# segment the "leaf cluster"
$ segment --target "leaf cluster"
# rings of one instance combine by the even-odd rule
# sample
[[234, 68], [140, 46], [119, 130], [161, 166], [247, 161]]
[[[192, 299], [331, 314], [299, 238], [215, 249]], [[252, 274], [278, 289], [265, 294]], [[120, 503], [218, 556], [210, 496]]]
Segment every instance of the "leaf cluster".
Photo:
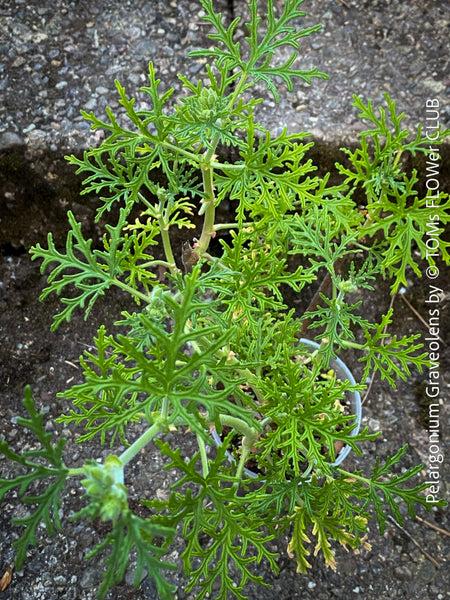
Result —
[[[17, 424], [33, 433], [38, 442], [39, 448], [25, 450], [20, 454], [13, 451], [5, 440], [0, 440], [0, 452], [12, 463], [20, 466], [21, 473], [9, 479], [0, 479], [0, 501], [9, 491], [16, 489], [21, 501], [30, 509], [27, 516], [13, 519], [13, 524], [25, 528], [21, 536], [13, 545], [17, 548], [16, 561], [17, 568], [21, 568], [26, 558], [28, 545], [36, 546], [38, 542], [38, 529], [42, 521], [45, 526], [47, 533], [51, 536], [61, 529], [59, 510], [61, 502], [61, 497], [69, 472], [63, 461], [62, 455], [65, 443], [64, 438], [54, 443], [52, 439], [53, 435], [46, 431], [43, 420], [44, 414], [37, 412], [30, 386], [26, 386], [24, 393], [23, 405], [29, 414], [29, 418], [17, 417]], [[42, 491], [41, 482], [45, 482], [45, 487]]]
[[[263, 584], [262, 576], [254, 576], [248, 565], [266, 560], [274, 571], [278, 573], [277, 555], [269, 550], [268, 544], [279, 534], [266, 518], [247, 512], [247, 499], [236, 494], [238, 481], [232, 474], [232, 470], [224, 465], [227, 447], [230, 441], [230, 436], [218, 450], [215, 460], [208, 461], [208, 473], [202, 476], [195, 467], [199, 457], [195, 455], [187, 462], [181, 457], [179, 449], [173, 451], [167, 443], [157, 442], [161, 452], [171, 459], [165, 469], [176, 469], [184, 474], [172, 487], [172, 493], [167, 501], [144, 501], [145, 505], [159, 512], [156, 521], [173, 528], [181, 523], [186, 546], [182, 556], [185, 571], [190, 579], [186, 591], [190, 592], [197, 587], [201, 589], [195, 598], [202, 599], [213, 593], [217, 599], [226, 600], [231, 594], [240, 600], [245, 600], [242, 590], [248, 580]], [[239, 582], [230, 575], [230, 563], [239, 575]]]
[[335, 443], [348, 444], [359, 454], [357, 442], [374, 438], [366, 430], [356, 435], [351, 434], [355, 426], [355, 415], [343, 413], [343, 404], [347, 393], [359, 389], [348, 381], [344, 382], [337, 380], [334, 372], [324, 374], [322, 357], [314, 364], [302, 364], [301, 355], [293, 359], [284, 355], [284, 370], [276, 369], [263, 379], [261, 389], [265, 399], [265, 403], [261, 410], [264, 417], [268, 417], [273, 424], [255, 445], [261, 451], [257, 458], [261, 469], [279, 473], [281, 480], [302, 475], [304, 470], [313, 468], [316, 472], [329, 474], [333, 463], [336, 459]]
[[[430, 201], [430, 193], [421, 198], [416, 190], [418, 179], [416, 168], [409, 173], [405, 171], [403, 157], [430, 152], [430, 140], [423, 134], [422, 127], [418, 126], [416, 135], [412, 139], [409, 130], [401, 127], [405, 114], [397, 114], [396, 103], [385, 92], [387, 110], [381, 105], [377, 114], [370, 100], [365, 104], [361, 98], [355, 95], [353, 105], [360, 110], [359, 117], [373, 125], [360, 133], [360, 147], [353, 151], [342, 147], [350, 162], [350, 168], [337, 163], [336, 167], [345, 178], [345, 183], [362, 188], [367, 198], [367, 224], [360, 232], [360, 238], [368, 236], [373, 239], [372, 252], [380, 256], [380, 270], [393, 279], [392, 291], [396, 292], [401, 285], [406, 285], [407, 268], [412, 268], [417, 276], [421, 276], [419, 265], [414, 256], [415, 248], [419, 249], [421, 258], [434, 265], [434, 255], [427, 247], [426, 242], [429, 235], [436, 236], [436, 250], [448, 265], [450, 261], [448, 250], [449, 243], [441, 237], [449, 220], [450, 201], [446, 193], [441, 192]], [[450, 134], [450, 130], [444, 130], [440, 127], [436, 132], [433, 147], [441, 145]], [[377, 241], [382, 232], [382, 242]]]
[[[222, 15], [215, 12], [212, 0], [200, 0], [206, 13], [203, 19], [211, 24], [216, 31], [208, 36], [217, 43], [214, 48], [208, 49], [203, 48], [190, 53], [194, 57], [212, 57], [218, 65], [226, 67], [228, 71], [238, 70], [251, 76], [254, 82], [263, 81], [277, 102], [279, 101], [276, 79], [281, 79], [291, 92], [293, 88], [292, 78], [299, 77], [309, 84], [312, 78], [329, 78], [316, 68], [308, 70], [293, 69], [292, 66], [298, 55], [299, 45], [298, 40], [321, 29], [321, 25], [300, 29], [293, 23], [296, 19], [304, 17], [306, 13], [297, 9], [304, 0], [286, 0], [281, 14], [278, 19], [274, 12], [273, 0], [268, 0], [265, 20], [264, 35], [260, 35], [262, 18], [259, 13], [258, 0], [250, 0], [249, 7], [251, 19], [245, 25], [248, 31], [248, 36], [244, 38], [248, 45], [248, 56], [245, 56], [245, 50], [241, 48], [241, 42], [233, 40], [241, 18], [235, 18], [228, 28], [223, 24]], [[273, 59], [283, 46], [292, 49], [289, 57], [282, 65], [273, 65]]]
[[[84, 423], [87, 433], [78, 440], [85, 441], [99, 434], [103, 443], [107, 431], [113, 431], [111, 445], [118, 434], [124, 442], [127, 423], [144, 419], [151, 425], [154, 421], [154, 414], [164, 409], [167, 413], [167, 426], [181, 424], [202, 435], [207, 427], [206, 417], [220, 428], [220, 414], [224, 400], [232, 394], [240, 395], [239, 386], [240, 380], [229, 377], [226, 357], [221, 357], [220, 350], [227, 345], [234, 332], [233, 327], [225, 330], [210, 320], [213, 307], [200, 299], [196, 287], [199, 270], [197, 266], [192, 273], [184, 278], [183, 295], [176, 298], [167, 293], [161, 295], [159, 299], [171, 321], [170, 329], [167, 320], [160, 322], [151, 317], [146, 310], [129, 316], [123, 323], [134, 326], [128, 335], [106, 336], [104, 328], [100, 329], [96, 340], [96, 353], [87, 352], [81, 360], [85, 381], [64, 392], [62, 396], [71, 400], [76, 409], [58, 419], [66, 423]], [[230, 414], [251, 421], [251, 411], [237, 404], [231, 404], [228, 409]], [[202, 340], [208, 340], [204, 350]]]
[[[98, 598], [102, 600], [107, 594], [110, 588], [121, 581], [124, 577], [130, 562], [131, 555], [136, 554], [136, 566], [134, 570], [134, 586], [139, 587], [145, 568], [150, 577], [155, 581], [160, 599], [164, 600], [173, 600], [176, 587], [165, 579], [161, 571], [167, 570], [172, 571], [176, 569], [176, 565], [160, 559], [167, 553], [167, 548], [174, 534], [174, 530], [154, 522], [151, 518], [143, 519], [132, 512], [126, 505], [115, 519], [111, 522], [111, 529], [102, 541], [87, 554], [86, 559], [92, 558], [109, 549], [103, 580], [98, 591]], [[104, 513], [100, 504], [90, 502], [86, 507], [74, 515], [74, 519], [103, 517]], [[161, 539], [165, 540], [162, 544]]]
[[[117, 81], [120, 110], [106, 109], [106, 118], [83, 112], [92, 129], [106, 132], [101, 146], [67, 158], [84, 178], [84, 192], [99, 198], [96, 221], [109, 220], [101, 240], [87, 239], [73, 212], [68, 211], [69, 229], [65, 249], [58, 248], [50, 233], [46, 248], [38, 243], [30, 252], [50, 274], [40, 299], [56, 294], [63, 304], [52, 325], [53, 330], [79, 310], [88, 315], [102, 296], [115, 286], [128, 294], [131, 303], [115, 323], [112, 334], [100, 325], [92, 347], [80, 359], [84, 379], [59, 395], [71, 404], [57, 422], [85, 427], [78, 441], [127, 446], [120, 456], [112, 454], [103, 463], [89, 461], [80, 469], [67, 469], [62, 459], [64, 441], [53, 443], [27, 387], [24, 402], [30, 418], [17, 421], [36, 436], [41, 447], [17, 454], [0, 440], [0, 451], [22, 470], [15, 478], [0, 480], [0, 499], [14, 488], [34, 512], [14, 522], [26, 529], [17, 543], [19, 567], [23, 563], [28, 545], [36, 545], [38, 522], [43, 521], [49, 535], [59, 528], [60, 495], [68, 476], [82, 476], [86, 505], [75, 518], [100, 519], [109, 532], [89, 556], [108, 551], [100, 598], [122, 578], [133, 554], [138, 558], [134, 581], [138, 586], [145, 569], [155, 579], [160, 597], [169, 600], [175, 591], [162, 572], [175, 568], [163, 559], [178, 529], [187, 543], [181, 559], [189, 580], [187, 592], [197, 590], [197, 600], [208, 597], [243, 599], [246, 582], [265, 583], [251, 568], [262, 561], [277, 573], [277, 555], [270, 549], [272, 540], [290, 529], [289, 555], [296, 556], [299, 571], [305, 572], [314, 537], [314, 554], [321, 552], [328, 566], [335, 568], [333, 540], [354, 550], [365, 547], [371, 505], [383, 533], [387, 509], [401, 523], [397, 500], [404, 501], [413, 517], [415, 502], [429, 509], [422, 494], [425, 483], [408, 489], [407, 482], [419, 473], [421, 465], [397, 475], [395, 465], [406, 452], [406, 446], [367, 476], [342, 470], [338, 455], [344, 445], [361, 455], [360, 445], [377, 437], [366, 429], [358, 432], [353, 413], [345, 409], [349, 395], [365, 390], [367, 377], [376, 371], [392, 386], [429, 363], [416, 336], [395, 337], [388, 330], [394, 316], [391, 309], [375, 324], [361, 315], [361, 302], [351, 294], [373, 289], [376, 277], [389, 277], [395, 293], [411, 269], [419, 274], [418, 254], [433, 264], [426, 242], [428, 234], [439, 239], [439, 253], [449, 263], [448, 244], [441, 236], [449, 215], [447, 194], [439, 195], [431, 222], [426, 199], [417, 194], [418, 173], [406, 169], [404, 157], [428, 151], [428, 142], [420, 128], [412, 139], [388, 94], [385, 109], [354, 96], [354, 105], [371, 127], [360, 134], [360, 148], [345, 150], [348, 164], [336, 166], [344, 181], [331, 185], [331, 173], [319, 178], [308, 153], [312, 146], [304, 133], [270, 132], [257, 119], [256, 83], [263, 83], [278, 102], [280, 80], [291, 91], [294, 79], [326, 78], [320, 71], [294, 68], [302, 38], [319, 30], [320, 25], [300, 29], [302, 0], [285, 0], [280, 10], [269, 0], [265, 13], [256, 0], [250, 0], [246, 37], [239, 36], [239, 17], [227, 25], [211, 0], [200, 0], [214, 45], [190, 54], [205, 61], [205, 72], [197, 82], [181, 75], [182, 93], [174, 102], [172, 88], [164, 91], [150, 62], [143, 109]], [[168, 462], [165, 468], [180, 474], [167, 500], [147, 499], [148, 519], [131, 512], [124, 476], [125, 466], [152, 441]], [[336, 376], [335, 358], [348, 348], [358, 351], [365, 369], [360, 383]], [[301, 317], [285, 292], [301, 296], [308, 285], [315, 297]], [[180, 434], [191, 434], [195, 450], [187, 458], [174, 446]], [[228, 224], [217, 218], [221, 203], [228, 203], [235, 213]], [[312, 348], [299, 340], [306, 329], [319, 343]], [[210, 430], [221, 436], [222, 445], [213, 451]], [[144, 432], [130, 443], [129, 426]], [[226, 147], [233, 159], [221, 160], [220, 147]], [[439, 130], [438, 145], [450, 134]], [[42, 481], [46, 488], [34, 493]]]

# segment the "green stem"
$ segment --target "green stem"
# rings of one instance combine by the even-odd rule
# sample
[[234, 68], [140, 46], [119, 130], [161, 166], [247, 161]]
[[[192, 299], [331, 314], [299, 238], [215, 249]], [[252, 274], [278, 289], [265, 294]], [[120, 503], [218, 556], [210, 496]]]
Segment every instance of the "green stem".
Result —
[[247, 380], [248, 384], [251, 388], [260, 404], [264, 404], [265, 400], [264, 396], [254, 382], [258, 378], [248, 369], [237, 369], [238, 374], [244, 376]]
[[364, 349], [364, 345], [359, 344], [355, 342], [353, 342], [346, 340], [341, 340], [341, 343], [343, 347], [347, 348], [351, 348], [360, 350]]
[[139, 200], [151, 211], [149, 211], [152, 216], [154, 216], [156, 212], [155, 208], [145, 197], [141, 192], [138, 192], [138, 196]]
[[168, 229], [168, 225], [162, 216], [158, 216], [158, 223], [162, 239], [163, 245], [164, 250], [170, 272], [172, 275], [176, 275], [178, 271], [172, 250], [171, 245]]
[[393, 168], [394, 170], [397, 166], [401, 156], [402, 156], [403, 152], [403, 150], [399, 149], [396, 154], [396, 156], [395, 160], [393, 164]]
[[166, 261], [160, 260], [156, 260], [152, 261], [149, 261], [140, 265], [140, 268], [146, 268], [158, 266], [164, 266], [168, 268], [170, 268], [171, 265]]
[[[201, 236], [196, 248], [200, 255], [207, 251], [211, 238], [215, 232], [214, 228], [215, 222], [215, 200], [213, 176], [213, 169], [215, 162], [213, 158], [220, 139], [219, 133], [216, 133], [209, 149], [204, 158], [200, 163], [202, 169], [203, 185], [205, 195], [204, 202], [206, 205], [204, 212], [204, 221]], [[228, 104], [228, 109], [232, 110], [233, 106], [240, 95], [248, 77], [248, 73], [243, 71], [232, 97]]]
[[206, 451], [206, 446], [204, 441], [202, 437], [197, 432], [197, 440], [201, 458], [202, 468], [203, 477], [206, 478], [209, 472], [208, 461]]
[[239, 433], [245, 437], [255, 439], [258, 433], [256, 429], [250, 426], [244, 421], [238, 417], [234, 417], [230, 415], [220, 415], [220, 421], [222, 425], [230, 427], [234, 429]]
[[236, 474], [237, 479], [241, 480], [244, 466], [253, 446], [258, 433], [256, 429], [250, 426], [245, 422], [239, 418], [228, 415], [220, 415], [220, 420], [223, 425], [231, 427], [243, 435], [242, 446], [240, 459], [237, 467]]
[[220, 268], [221, 269], [226, 269], [226, 267], [218, 258], [211, 255], [207, 252], [203, 252], [202, 257], [212, 264], [214, 264]]
[[212, 168], [216, 168], [222, 170], [236, 170], [241, 171], [245, 169], [247, 165], [243, 164], [234, 164], [224, 163], [213, 161], [212, 160], [210, 164]]
[[[237, 228], [241, 227], [239, 223], [221, 223], [214, 225], [214, 228], [213, 228], [215, 232], [225, 229]], [[242, 223], [242, 227], [249, 227], [254, 225], [253, 221], [248, 223]]]
[[203, 201], [205, 207], [204, 214], [204, 219], [202, 231], [200, 239], [196, 247], [197, 251], [200, 255], [208, 249], [209, 243], [211, 238], [214, 233], [215, 215], [215, 199], [213, 177], [213, 169], [210, 164], [212, 154], [211, 151], [217, 146], [219, 139], [217, 134], [213, 141], [212, 146], [205, 157], [202, 168], [203, 186], [205, 194]]
[[85, 470], [82, 466], [81, 468], [75, 468], [69, 469], [68, 474], [69, 477], [85, 476], [86, 474]]
[[167, 421], [169, 412], [169, 400], [167, 396], [166, 396], [163, 398], [161, 411], [161, 417], [165, 423]]
[[233, 94], [233, 95], [228, 104], [228, 109], [232, 109], [237, 100], [240, 95], [245, 84], [248, 78], [248, 72], [244, 71], [243, 71]]
[[169, 142], [159, 140], [158, 143], [159, 143], [163, 146], [177, 153], [182, 155], [197, 164], [199, 164], [200, 160], [198, 155], [178, 147], [175, 145]]
[[210, 147], [204, 156], [203, 161], [202, 159], [201, 164], [210, 167], [217, 148], [218, 144], [220, 140], [220, 134], [216, 133], [211, 143]]
[[164, 429], [162, 419], [159, 419], [146, 431], [129, 447], [118, 457], [123, 466], [124, 466], [134, 458], [145, 446], [149, 442], [159, 433]]
[[372, 481], [364, 477], [358, 475], [354, 473], [350, 473], [340, 468], [336, 470], [341, 474], [345, 476], [350, 478], [359, 480], [359, 481], [363, 482], [370, 487], [373, 483], [376, 487], [376, 482], [372, 482]]
[[255, 436], [249, 437], [245, 436], [242, 442], [242, 446], [240, 459], [238, 465], [236, 472], [236, 477], [240, 480], [242, 477], [242, 473], [249, 454], [250, 454], [251, 449], [255, 440]]
[[113, 280], [113, 284], [127, 292], [131, 295], [144, 301], [148, 303], [152, 302], [151, 301], [150, 297], [143, 293], [135, 289], [123, 282], [117, 279]]

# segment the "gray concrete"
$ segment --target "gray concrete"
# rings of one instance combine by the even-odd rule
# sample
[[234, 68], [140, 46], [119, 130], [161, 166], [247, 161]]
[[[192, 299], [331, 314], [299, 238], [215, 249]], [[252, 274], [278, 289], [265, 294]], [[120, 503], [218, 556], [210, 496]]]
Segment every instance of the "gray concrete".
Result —
[[[113, 80], [118, 78], [132, 96], [145, 84], [148, 60], [153, 60], [162, 79], [161, 88], [181, 86], [175, 74], [182, 72], [193, 78], [204, 74], [202, 61], [187, 58], [188, 51], [210, 43], [207, 37], [209, 25], [201, 21], [202, 10], [197, 0], [148, 0], [99, 0], [72, 2], [65, 0], [31, 3], [21, 0], [11, 0], [0, 5], [0, 149], [22, 142], [32, 154], [41, 151], [76, 151], [99, 142], [99, 134], [93, 136], [78, 112], [83, 108], [102, 116], [106, 105], [116, 108], [118, 104]], [[301, 8], [308, 14], [300, 23], [306, 26], [321, 22], [324, 30], [303, 40], [297, 68], [317, 67], [330, 75], [330, 81], [314, 80], [310, 87], [299, 80], [292, 94], [286, 94], [280, 84], [281, 103], [278, 107], [269, 96], [265, 107], [258, 112], [259, 120], [274, 131], [286, 125], [290, 131], [309, 131], [317, 138], [327, 142], [340, 142], [345, 138], [354, 139], [360, 126], [351, 105], [353, 92], [379, 103], [387, 90], [410, 117], [408, 124], [412, 126], [424, 120], [426, 98], [439, 98], [443, 104], [449, 89], [447, 38], [449, 5], [439, 0], [306, 0]], [[217, 5], [227, 18], [244, 15], [243, 23], [249, 16], [244, 0], [217, 0]], [[441, 110], [442, 123], [448, 122], [447, 108]], [[280, 0], [274, 0], [277, 9], [284, 3]], [[141, 106], [147, 100], [139, 94]], [[238, 35], [244, 35], [242, 22]]]

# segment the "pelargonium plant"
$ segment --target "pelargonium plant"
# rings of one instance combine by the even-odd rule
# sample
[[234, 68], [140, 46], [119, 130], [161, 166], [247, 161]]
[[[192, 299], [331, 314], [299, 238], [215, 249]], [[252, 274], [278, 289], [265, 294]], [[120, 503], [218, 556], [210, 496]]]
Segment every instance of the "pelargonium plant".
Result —
[[[54, 316], [53, 330], [81, 309], [88, 316], [98, 299], [116, 286], [129, 295], [129, 310], [118, 315], [113, 333], [100, 326], [91, 350], [80, 358], [85, 380], [60, 394], [67, 407], [57, 421], [71, 427], [82, 427], [81, 448], [95, 438], [110, 445], [110, 455], [102, 462], [87, 460], [83, 467], [71, 467], [64, 451], [64, 439], [54, 440], [35, 405], [30, 386], [25, 389], [24, 406], [29, 416], [16, 419], [18, 424], [32, 431], [41, 445], [18, 454], [2, 439], [0, 450], [17, 470], [10, 479], [0, 479], [0, 498], [15, 489], [30, 511], [13, 522], [23, 530], [15, 545], [17, 568], [23, 567], [29, 545], [36, 545], [41, 522], [50, 535], [61, 528], [61, 496], [69, 479], [82, 479], [84, 505], [73, 518], [104, 521], [105, 537], [88, 555], [107, 554], [99, 599], [122, 578], [134, 555], [136, 586], [145, 572], [155, 580], [161, 600], [173, 598], [175, 590], [166, 572], [178, 567], [165, 559], [176, 535], [184, 537], [182, 561], [187, 580], [186, 592], [196, 591], [197, 600], [207, 597], [244, 599], [246, 581], [264, 582], [251, 567], [263, 560], [277, 573], [277, 556], [271, 549], [273, 539], [290, 534], [288, 551], [302, 573], [309, 567], [309, 553], [321, 553], [327, 565], [335, 568], [334, 541], [355, 550], [367, 546], [368, 520], [373, 513], [383, 534], [388, 513], [401, 524], [400, 501], [414, 518], [416, 504], [429, 508], [424, 496], [425, 482], [411, 483], [423, 465], [395, 473], [392, 469], [407, 451], [407, 445], [375, 465], [371, 474], [346, 469], [339, 456], [347, 448], [361, 455], [360, 445], [377, 437], [366, 428], [358, 431], [354, 406], [347, 399], [365, 390], [368, 377], [377, 372], [391, 385], [429, 364], [416, 335], [391, 338], [385, 329], [393, 318], [391, 309], [376, 323], [369, 322], [348, 296], [357, 290], [372, 290], [379, 278], [390, 279], [392, 293], [405, 283], [408, 269], [420, 275], [418, 257], [433, 264], [425, 243], [428, 214], [425, 198], [416, 192], [417, 172], [405, 172], [403, 157], [426, 151], [429, 144], [419, 125], [415, 136], [404, 129], [394, 101], [386, 94], [383, 108], [355, 96], [353, 105], [369, 128], [359, 134], [360, 147], [345, 151], [346, 165], [337, 164], [342, 183], [329, 185], [329, 175], [320, 178], [307, 154], [313, 144], [303, 132], [273, 134], [257, 120], [260, 87], [264, 85], [277, 103], [281, 90], [291, 92], [295, 81], [328, 77], [317, 69], [295, 69], [300, 39], [319, 31], [320, 25], [301, 29], [303, 0], [286, 0], [278, 16], [270, 0], [262, 11], [257, 0], [250, 0], [246, 38], [236, 41], [239, 17], [227, 26], [211, 0], [200, 0], [214, 46], [189, 53], [204, 60], [206, 72], [197, 82], [180, 75], [183, 90], [174, 102], [172, 88], [161, 93], [156, 64], [149, 65], [146, 107], [141, 109], [116, 81], [122, 111], [117, 116], [108, 107], [106, 120], [83, 112], [92, 129], [107, 132], [102, 144], [68, 160], [84, 178], [84, 193], [98, 197], [97, 219], [109, 220], [100, 246], [85, 238], [73, 212], [67, 213], [70, 228], [65, 249], [57, 248], [49, 233], [47, 247], [37, 244], [30, 252], [49, 276], [42, 298], [54, 293], [61, 297], [61, 310]], [[147, 446], [165, 457], [165, 468], [179, 473], [167, 499], [142, 500], [139, 514], [133, 512], [124, 475], [128, 464]], [[334, 360], [351, 348], [364, 366], [360, 381], [337, 375]], [[308, 286], [321, 293], [302, 316], [286, 300], [289, 290], [300, 296]], [[193, 437], [196, 450], [188, 457], [170, 443], [175, 429]], [[435, 210], [442, 225], [448, 222], [449, 201], [443, 193]], [[233, 217], [225, 223], [220, 209], [224, 199], [233, 207]], [[449, 264], [448, 243], [439, 240], [440, 253]], [[174, 245], [174, 231], [184, 239], [182, 254]], [[130, 442], [129, 427], [140, 427], [141, 435]], [[441, 143], [450, 132], [441, 130], [434, 144]], [[280, 49], [289, 58], [279, 61]]]

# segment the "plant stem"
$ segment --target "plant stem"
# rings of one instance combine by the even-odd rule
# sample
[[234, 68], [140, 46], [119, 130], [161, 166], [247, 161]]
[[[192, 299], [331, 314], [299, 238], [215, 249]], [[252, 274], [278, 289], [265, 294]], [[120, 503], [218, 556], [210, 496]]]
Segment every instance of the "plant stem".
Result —
[[146, 431], [129, 447], [118, 457], [124, 467], [128, 463], [144, 448], [146, 444], [150, 441], [159, 433], [163, 430], [163, 419], [159, 419]]
[[342, 346], [347, 348], [351, 348], [361, 350], [365, 347], [364, 346], [355, 342], [352, 342], [348, 340], [341, 340]]
[[[220, 415], [220, 420], [223, 425], [230, 427], [234, 429], [243, 436], [241, 454], [239, 462], [237, 467], [236, 474], [237, 479], [241, 479], [246, 460], [252, 448], [258, 433], [256, 429], [250, 426], [240, 418], [229, 415]], [[236, 489], [237, 489], [239, 484], [237, 484]]]
[[228, 108], [231, 110], [233, 107], [236, 101], [239, 97], [244, 86], [248, 78], [248, 74], [246, 71], [242, 71], [242, 73], [238, 83], [234, 91], [233, 95], [228, 104]]
[[[356, 479], [363, 482], [369, 486], [370, 488], [371, 481], [368, 479], [364, 477], [358, 475], [354, 473], [351, 473], [339, 468], [339, 469], [336, 470], [341, 474], [350, 478], [355, 479]], [[374, 482], [375, 484], [376, 486], [376, 482]]]
[[165, 421], [167, 421], [168, 417], [169, 409], [169, 401], [167, 396], [166, 395], [163, 399], [162, 403], [161, 414], [161, 418]]
[[183, 149], [171, 143], [164, 140], [158, 140], [158, 143], [167, 148], [174, 151], [175, 153], [180, 154], [192, 161], [198, 164], [200, 160], [198, 155]]
[[202, 468], [203, 477], [207, 476], [209, 472], [208, 461], [206, 451], [206, 446], [204, 441], [202, 437], [197, 432], [197, 440], [201, 458]]
[[118, 287], [119, 287], [130, 294], [131, 295], [136, 297], [148, 303], [152, 302], [151, 301], [150, 297], [143, 293], [133, 288], [127, 284], [117, 279], [114, 279], [113, 283]]
[[403, 153], [403, 151], [404, 150], [400, 149], [398, 151], [397, 149], [395, 160], [393, 164], [393, 169], [395, 169], [396, 168], [401, 157]]
[[79, 468], [75, 468], [69, 469], [68, 476], [70, 477], [85, 476], [86, 474], [86, 473], [83, 467]]
[[[215, 220], [215, 200], [213, 176], [213, 168], [216, 163], [213, 159], [220, 139], [219, 133], [216, 133], [209, 149], [204, 158], [200, 163], [202, 170], [203, 186], [205, 194], [204, 202], [206, 203], [203, 226], [201, 236], [196, 248], [200, 255], [208, 249], [209, 243], [211, 238], [215, 232], [214, 228]], [[248, 77], [248, 73], [243, 71], [232, 97], [227, 107], [231, 110], [239, 97]], [[241, 169], [244, 166], [238, 165]]]
[[166, 261], [160, 260], [156, 260], [152, 261], [149, 261], [140, 265], [140, 268], [146, 268], [158, 266], [163, 266], [169, 268], [170, 268], [171, 265]]
[[245, 466], [245, 463], [255, 440], [255, 436], [249, 437], [245, 436], [242, 442], [242, 447], [240, 459], [238, 465], [236, 472], [236, 477], [241, 480], [242, 477], [242, 473]]
[[200, 239], [196, 247], [197, 251], [200, 255], [207, 250], [211, 238], [214, 233], [215, 213], [215, 200], [213, 176], [213, 169], [211, 165], [211, 161], [220, 138], [218, 133], [216, 134], [212, 142], [211, 147], [206, 154], [202, 164], [202, 170], [203, 186], [205, 194], [203, 201], [206, 207], [204, 211], [204, 219], [202, 231]]
[[250, 386], [260, 404], [264, 404], [264, 396], [258, 388], [253, 382], [258, 379], [251, 373], [249, 369], [238, 369], [238, 373], [246, 378], [249, 386]]
[[242, 223], [242, 226], [238, 223], [219, 223], [215, 225], [214, 226], [214, 231], [218, 231], [224, 229], [239, 228], [240, 226], [245, 227], [249, 227], [254, 225], [254, 223], [253, 222], [249, 222], [247, 223]]
[[211, 161], [211, 167], [216, 168], [222, 170], [233, 170], [237, 171], [237, 170], [241, 171], [245, 169], [247, 165], [241, 164], [233, 164], [223, 163], [215, 161]]
[[176, 264], [173, 254], [169, 235], [168, 230], [168, 225], [162, 216], [158, 216], [158, 223], [162, 239], [165, 254], [170, 272], [172, 275], [176, 275], [178, 270]]
[[208, 261], [208, 262], [217, 266], [221, 269], [225, 269], [227, 268], [218, 258], [211, 255], [207, 252], [202, 252], [202, 257]]
[[230, 415], [224, 415], [220, 414], [220, 420], [222, 425], [227, 426], [233, 428], [245, 437], [255, 439], [258, 433], [256, 429], [250, 426], [244, 421], [238, 417], [234, 417]]

